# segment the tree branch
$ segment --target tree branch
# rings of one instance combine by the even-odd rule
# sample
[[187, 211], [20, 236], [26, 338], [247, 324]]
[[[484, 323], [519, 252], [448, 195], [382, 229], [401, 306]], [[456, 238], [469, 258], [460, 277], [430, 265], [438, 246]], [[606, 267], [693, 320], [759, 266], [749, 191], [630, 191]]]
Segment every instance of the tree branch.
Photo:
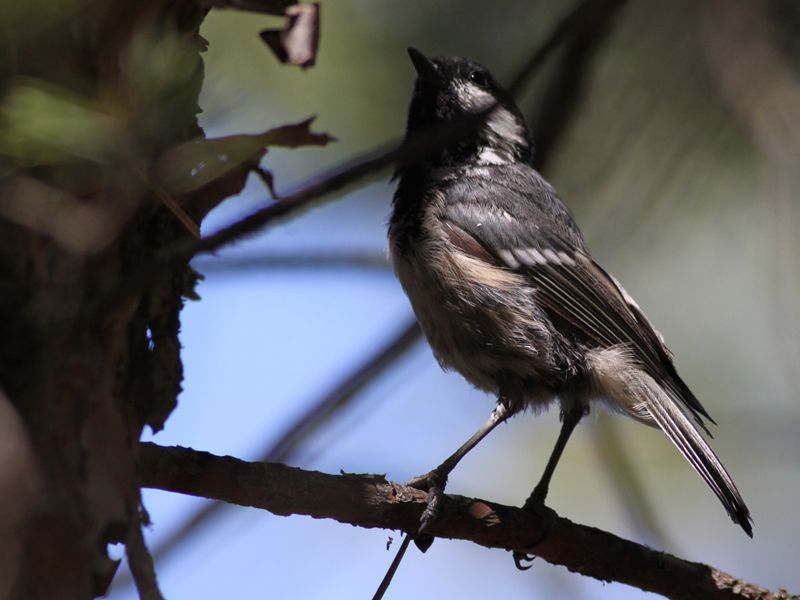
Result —
[[[311, 404], [286, 430], [261, 453], [260, 461], [265, 462], [280, 462], [288, 460], [308, 437], [348, 405], [361, 391], [382, 374], [410, 349], [421, 337], [421, 331], [414, 319], [404, 324], [396, 336], [348, 373], [319, 399]], [[175, 532], [155, 548], [154, 555], [159, 561], [185, 541], [192, 532], [220, 514], [220, 509], [226, 506], [223, 502], [219, 501], [207, 505], [185, 519]]]
[[[339, 413], [352, 404], [359, 394], [413, 347], [423, 335], [415, 319], [411, 318], [401, 326], [389, 341], [356, 365], [318, 399], [310, 404], [304, 412], [275, 440], [271, 442], [260, 455], [260, 462], [286, 462], [308, 437]], [[222, 500], [207, 504], [186, 517], [169, 536], [157, 545], [152, 554], [159, 562], [174, 552], [190, 539], [193, 534], [216, 518], [225, 514], [222, 509], [228, 507]], [[119, 589], [134, 582], [127, 573], [115, 581]]]
[[[101, 295], [100, 307], [117, 306], [129, 297], [132, 291], [150, 287], [161, 278], [169, 276], [169, 266], [181, 264], [200, 254], [208, 254], [255, 234], [283, 219], [294, 216], [349, 186], [363, 183], [370, 177], [374, 177], [389, 166], [409, 164], [422, 159], [478, 127], [495, 107], [491, 107], [481, 113], [422, 132], [412, 137], [404, 143], [396, 142], [388, 144], [350, 160], [311, 180], [288, 195], [202, 239], [178, 241], [160, 248], [155, 254], [154, 260], [148, 260], [122, 282]], [[581, 0], [569, 14], [559, 21], [549, 36], [530, 56], [512, 79], [508, 90], [513, 94], [519, 93], [550, 55], [577, 31], [590, 26], [597, 17], [597, 12], [605, 0]], [[89, 312], [97, 312], [97, 307], [92, 305]], [[219, 0], [218, 4], [231, 4], [226, 0]]]
[[[444, 124], [414, 136], [402, 144], [395, 142], [353, 160], [310, 182], [293, 193], [267, 206], [207, 237], [197, 240], [179, 243], [163, 249], [157, 254], [160, 262], [184, 261], [200, 253], [209, 253], [256, 233], [278, 220], [295, 214], [310, 207], [323, 198], [348, 186], [364, 180], [395, 164], [409, 164], [427, 156], [478, 127], [493, 110], [494, 106], [482, 112], [461, 120]], [[508, 88], [510, 93], [517, 94], [538, 70], [548, 57], [571, 36], [592, 25], [606, 9], [606, 0], [581, 0], [573, 10], [557, 23], [550, 35], [530, 56], [517, 71]]]
[[161, 264], [184, 261], [198, 254], [208, 254], [253, 235], [270, 225], [308, 209], [334, 193], [375, 176], [393, 165], [413, 162], [432, 153], [432, 149], [442, 147], [472, 129], [484, 116], [482, 112], [477, 117], [443, 125], [421, 133], [404, 144], [396, 142], [366, 153], [342, 164], [311, 180], [291, 193], [220, 230], [199, 240], [179, 242], [161, 249], [156, 255]]
[[128, 561], [140, 599], [145, 600], [165, 600], [158, 586], [154, 566], [153, 559], [146, 546], [141, 528], [141, 519], [137, 517], [137, 522], [130, 528], [126, 545]]
[[346, 269], [375, 271], [391, 273], [390, 265], [385, 253], [358, 251], [342, 251], [337, 249], [332, 251], [316, 252], [278, 252], [262, 253], [250, 256], [209, 260], [205, 259], [193, 262], [193, 266], [203, 274], [216, 273], [223, 275], [237, 274], [245, 272], [252, 272], [260, 275], [269, 270], [291, 270], [295, 272], [301, 269], [314, 270]]
[[[796, 600], [800, 599], [782, 590], [775, 593], [703, 564], [691, 562], [649, 548], [598, 529], [574, 523], [547, 509], [550, 514], [544, 517], [522, 509], [455, 495], [444, 497], [442, 516], [431, 525], [430, 533], [436, 536], [471, 541], [486, 547], [524, 550], [527, 543], [538, 538], [552, 518], [553, 524], [543, 541], [534, 550], [535, 554], [550, 563], [565, 566], [571, 571], [606, 581], [616, 581], [673, 598]], [[408, 532], [416, 530], [427, 501], [426, 492], [389, 482], [381, 475], [327, 474], [270, 463], [252, 463], [180, 447], [164, 447], [146, 443], [141, 446], [141, 475], [144, 486], [264, 509], [278, 515], [302, 514], [318, 518], [327, 518], [366, 528], [400, 529]]]

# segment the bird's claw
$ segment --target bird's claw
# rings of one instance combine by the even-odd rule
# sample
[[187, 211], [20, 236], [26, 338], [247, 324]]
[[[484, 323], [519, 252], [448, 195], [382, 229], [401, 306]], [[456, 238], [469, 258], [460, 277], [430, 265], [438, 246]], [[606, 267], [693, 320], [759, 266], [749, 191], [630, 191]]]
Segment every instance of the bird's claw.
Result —
[[427, 505], [420, 519], [420, 524], [414, 539], [414, 543], [423, 553], [427, 551], [433, 543], [434, 537], [427, 533], [429, 526], [438, 519], [445, 486], [447, 482], [447, 474], [435, 468], [426, 474], [416, 477], [406, 482], [407, 486], [429, 492]]
[[406, 486], [425, 491], [429, 491], [433, 487], [440, 487], [442, 490], [446, 486], [448, 475], [437, 467], [429, 472], [411, 479], [405, 483]]
[[545, 509], [544, 502], [548, 493], [548, 489], [547, 485], [542, 485], [541, 483], [534, 488], [534, 489], [523, 505], [522, 509], [532, 511], [539, 516], [543, 517], [544, 507]]
[[[543, 542], [554, 526], [556, 521], [556, 513], [545, 505], [543, 501], [546, 491], [542, 495], [540, 491], [535, 490], [526, 501], [522, 508], [535, 514], [542, 520], [543, 526], [539, 536], [531, 543], [526, 546], [526, 549], [531, 549], [536, 547]], [[523, 563], [531, 563], [535, 558], [535, 556], [522, 551], [513, 551], [512, 555], [516, 568], [522, 571], [530, 569], [532, 565], [523, 565]]]
[[532, 562], [536, 557], [527, 553], [518, 551], [513, 551], [513, 558], [515, 565], [518, 570], [523, 571], [530, 569], [532, 565], [523, 565], [522, 562]]

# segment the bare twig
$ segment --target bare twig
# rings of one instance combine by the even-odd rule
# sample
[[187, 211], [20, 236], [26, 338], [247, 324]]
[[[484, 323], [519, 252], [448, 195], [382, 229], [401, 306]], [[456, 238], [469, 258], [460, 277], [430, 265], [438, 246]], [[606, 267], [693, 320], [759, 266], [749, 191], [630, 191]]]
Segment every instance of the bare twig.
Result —
[[279, 253], [275, 252], [245, 257], [227, 258], [216, 260], [202, 260], [193, 262], [193, 266], [200, 272], [204, 274], [214, 273], [225, 274], [253, 271], [262, 272], [270, 270], [289, 269], [293, 270], [302, 269], [349, 269], [372, 270], [386, 273], [390, 271], [390, 265], [385, 255], [373, 252], [343, 251], [336, 250], [328, 252]]
[[224, 246], [258, 232], [269, 224], [308, 208], [316, 201], [345, 187], [374, 175], [392, 165], [403, 153], [403, 149], [394, 144], [375, 150], [345, 163], [308, 182], [294, 192], [238, 221], [214, 234], [200, 240], [181, 243], [166, 247], [158, 253], [159, 262], [164, 263], [186, 260], [197, 254], [212, 252]]
[[401, 562], [413, 538], [413, 534], [406, 534], [406, 535], [391, 564], [374, 595], [372, 600], [380, 600], [383, 598], [391, 583], [395, 573]]
[[[772, 592], [706, 565], [692, 562], [654, 550], [598, 529], [574, 523], [554, 514], [540, 516], [531, 511], [467, 497], [448, 495], [444, 498], [441, 517], [429, 526], [432, 535], [471, 541], [486, 547], [521, 551], [546, 530], [549, 520], [553, 522], [542, 542], [532, 550], [535, 554], [550, 563], [564, 566], [573, 571], [605, 581], [616, 581], [673, 598], [796, 600], [800, 598], [784, 591]], [[386, 481], [381, 475], [332, 475], [269, 463], [253, 463], [179, 447], [162, 447], [148, 443], [141, 446], [142, 478], [144, 486], [264, 509], [278, 515], [302, 514], [318, 518], [327, 518], [362, 527], [415, 531], [427, 502], [426, 492]]]
[[[493, 106], [481, 113], [456, 122], [447, 123], [416, 135], [405, 143], [395, 142], [350, 161], [309, 182], [284, 198], [203, 239], [180, 243], [162, 250], [158, 258], [163, 262], [186, 260], [195, 254], [208, 253], [255, 233], [274, 222], [308, 208], [315, 202], [350, 185], [374, 175], [396, 163], [405, 164], [416, 162], [474, 130], [494, 110]], [[544, 62], [573, 32], [590, 25], [607, 0], [585, 0], [578, 7], [559, 23], [545, 42], [535, 51], [513, 79], [509, 89], [512, 93], [518, 93]]]
[[198, 254], [209, 253], [259, 232], [266, 226], [310, 208], [321, 199], [358, 182], [362, 182], [393, 165], [414, 162], [462, 136], [486, 115], [481, 114], [469, 119], [444, 125], [422, 133], [403, 144], [395, 142], [369, 152], [334, 168], [318, 177], [312, 179], [292, 193], [211, 235], [199, 240], [189, 240], [166, 247], [157, 254], [160, 263], [186, 260]]
[[157, 583], [153, 560], [145, 544], [141, 528], [141, 523], [137, 522], [131, 525], [126, 545], [126, 549], [129, 565], [139, 596], [141, 600], [164, 600]]
[[139, 268], [104, 294], [99, 295], [97, 302], [89, 305], [86, 312], [90, 313], [125, 302], [135, 292], [172, 276], [174, 267], [187, 263], [194, 255], [213, 252], [224, 246], [256, 233], [268, 225], [276, 223], [280, 219], [295, 215], [309, 208], [324, 197], [347, 186], [374, 175], [401, 159], [422, 155], [430, 150], [434, 133], [420, 137], [414, 144], [401, 147], [394, 146], [369, 153], [337, 167], [302, 186], [296, 191], [210, 236], [197, 240], [183, 240], [164, 246], [155, 253], [155, 259], [143, 262]]
[[155, 196], [166, 206], [186, 229], [190, 233], [197, 239], [201, 238], [200, 226], [191, 218], [175, 198], [173, 198], [156, 180], [148, 180], [147, 182]]
[[361, 391], [383, 373], [411, 348], [421, 337], [421, 331], [415, 319], [411, 319], [401, 326], [400, 331], [375, 353], [354, 368], [352, 372], [346, 374], [338, 384], [309, 408], [291, 427], [287, 428], [281, 436], [263, 456], [265, 461], [285, 461], [304, 440], [329, 418], [344, 407]]

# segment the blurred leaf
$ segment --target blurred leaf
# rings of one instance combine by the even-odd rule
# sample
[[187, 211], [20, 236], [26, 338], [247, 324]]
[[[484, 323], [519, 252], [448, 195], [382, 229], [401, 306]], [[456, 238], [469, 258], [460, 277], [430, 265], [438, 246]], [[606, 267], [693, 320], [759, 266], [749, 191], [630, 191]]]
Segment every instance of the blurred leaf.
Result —
[[0, 34], [4, 41], [15, 41], [30, 40], [58, 27], [63, 27], [66, 20], [73, 18], [83, 10], [92, 10], [97, 11], [100, 0], [30, 0], [23, 2], [8, 0], [0, 0]]
[[91, 102], [64, 89], [34, 80], [24, 80], [11, 89], [0, 106], [0, 154], [37, 165], [49, 165], [82, 160], [105, 162], [113, 155], [119, 155], [119, 151], [122, 128], [111, 116], [97, 109]]
[[266, 151], [267, 146], [278, 146], [292, 148], [303, 146], [323, 146], [336, 139], [327, 134], [313, 132], [309, 129], [313, 117], [304, 121], [272, 129], [259, 134], [243, 134], [210, 139], [198, 139], [178, 145], [164, 152], [159, 159], [156, 168], [156, 176], [167, 191], [174, 194], [184, 194], [199, 188], [248, 163], [255, 166]]
[[37, 232], [48, 236], [69, 252], [81, 255], [96, 252], [110, 242], [117, 234], [121, 225], [126, 220], [127, 212], [118, 205], [111, 205], [100, 198], [76, 198], [66, 191], [42, 181], [26, 175], [16, 175], [0, 181], [0, 217]]
[[319, 18], [319, 3], [311, 4], [296, 4], [285, 8], [286, 20], [282, 30], [265, 30], [260, 33], [262, 39], [274, 53], [281, 63], [300, 66], [305, 69], [315, 65], [319, 42], [320, 29]]
[[138, 29], [122, 53], [120, 61], [120, 69], [124, 86], [125, 105], [131, 124], [131, 128], [137, 132], [137, 142], [148, 148], [161, 148], [178, 140], [191, 139], [200, 133], [196, 123], [197, 99], [204, 77], [204, 70], [200, 54], [207, 44], [201, 37], [181, 34], [154, 25]]
[[279, 16], [283, 15], [286, 8], [293, 4], [295, 0], [206, 0], [204, 4], [216, 8], [224, 8], [261, 13]]

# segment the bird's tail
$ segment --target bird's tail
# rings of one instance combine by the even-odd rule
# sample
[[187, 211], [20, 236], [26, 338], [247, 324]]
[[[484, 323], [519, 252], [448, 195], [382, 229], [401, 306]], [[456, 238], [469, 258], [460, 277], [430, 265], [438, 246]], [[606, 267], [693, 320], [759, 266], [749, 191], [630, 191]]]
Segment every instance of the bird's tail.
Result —
[[679, 399], [674, 397], [675, 393], [659, 385], [652, 377], [638, 369], [630, 369], [627, 374], [625, 387], [628, 394], [629, 412], [634, 418], [659, 427], [715, 493], [734, 522], [738, 525], [752, 538], [752, 520], [748, 509], [730, 476], [714, 452], [691, 421], [680, 407]]

